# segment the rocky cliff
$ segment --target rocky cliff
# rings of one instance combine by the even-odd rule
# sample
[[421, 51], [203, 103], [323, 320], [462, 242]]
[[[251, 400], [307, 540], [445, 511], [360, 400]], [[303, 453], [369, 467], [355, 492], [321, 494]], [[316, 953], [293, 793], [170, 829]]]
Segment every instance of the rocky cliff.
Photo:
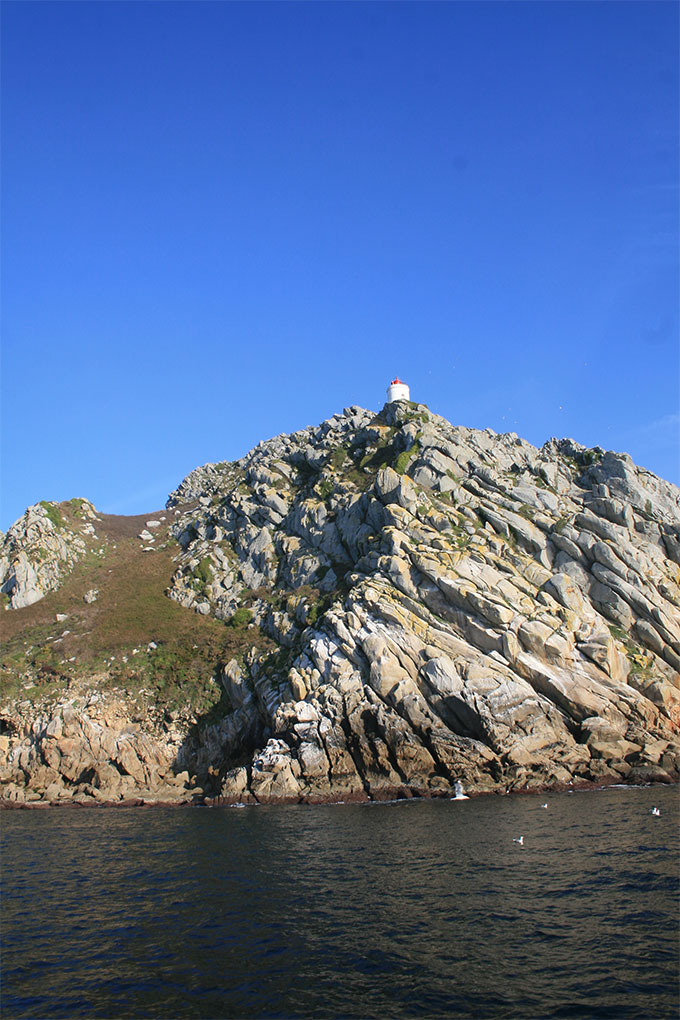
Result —
[[[421, 405], [397, 402], [377, 414], [353, 406], [318, 426], [261, 443], [242, 460], [198, 468], [171, 494], [166, 511], [136, 535], [128, 555], [166, 563], [165, 598], [199, 657], [209, 634], [216, 643], [200, 705], [187, 666], [169, 707], [163, 643], [154, 632], [135, 634], [145, 669], [130, 673], [133, 649], [125, 650], [126, 671], [113, 676], [109, 660], [75, 677], [60, 663], [49, 697], [35, 685], [35, 658], [23, 663], [24, 688], [5, 699], [4, 782], [13, 799], [205, 799], [224, 802], [345, 800], [413, 795], [451, 795], [456, 780], [474, 792], [533, 788], [582, 781], [676, 781], [680, 770], [680, 568], [680, 491], [618, 454], [555, 439], [538, 449], [515, 436], [453, 426]], [[27, 612], [16, 563], [37, 564], [33, 540], [14, 526], [3, 585], [16, 616]], [[58, 587], [70, 558], [59, 552], [59, 568], [41, 588]], [[15, 678], [22, 628], [17, 630], [10, 672]], [[84, 571], [79, 591], [92, 581]], [[131, 676], [144, 676], [133, 692]]]
[[9, 530], [0, 547], [0, 591], [10, 608], [16, 609], [31, 605], [59, 586], [62, 580], [72, 569], [76, 562], [89, 551], [97, 548], [97, 536], [93, 521], [97, 520], [94, 508], [87, 500], [75, 499], [61, 506], [46, 501], [28, 508], [23, 515]]

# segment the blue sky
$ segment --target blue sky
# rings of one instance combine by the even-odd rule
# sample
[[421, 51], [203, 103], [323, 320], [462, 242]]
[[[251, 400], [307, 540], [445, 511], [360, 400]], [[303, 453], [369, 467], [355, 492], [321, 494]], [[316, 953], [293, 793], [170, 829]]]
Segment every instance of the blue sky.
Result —
[[16, 3], [3, 3], [3, 357], [2, 361], [3, 529], [36, 500], [88, 496], [103, 512], [138, 513], [160, 508], [170, 490], [197, 464], [240, 457], [262, 438], [317, 423], [352, 403], [379, 410], [395, 372], [410, 384], [412, 396], [457, 424], [515, 432], [537, 445], [554, 435], [631, 453], [637, 462], [678, 484], [678, 6], [666, 2], [278, 3]]

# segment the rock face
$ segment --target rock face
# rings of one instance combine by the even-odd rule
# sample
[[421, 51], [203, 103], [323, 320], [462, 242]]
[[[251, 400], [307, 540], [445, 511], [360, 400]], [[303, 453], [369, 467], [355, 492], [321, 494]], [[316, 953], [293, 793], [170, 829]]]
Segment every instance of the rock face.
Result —
[[[167, 594], [189, 610], [223, 619], [227, 625], [262, 629], [279, 649], [274, 653], [251, 652], [223, 664], [220, 675], [226, 708], [220, 717], [190, 731], [161, 767], [187, 768], [214, 802], [319, 801], [452, 794], [458, 780], [471, 792], [533, 788], [579, 781], [677, 781], [680, 770], [680, 567], [680, 490], [634, 465], [628, 456], [552, 439], [539, 450], [515, 436], [453, 426], [421, 405], [400, 402], [387, 405], [379, 415], [353, 406], [318, 426], [262, 443], [239, 462], [201, 467], [187, 477], [167, 502], [177, 512], [173, 532], [182, 549]], [[32, 745], [47, 768], [45, 739], [32, 732]], [[151, 781], [122, 763], [137, 785]]]
[[66, 518], [54, 503], [43, 502], [28, 508], [20, 519], [9, 529], [0, 546], [0, 592], [6, 596], [8, 608], [19, 609], [33, 604], [58, 587], [62, 579], [96, 541], [95, 524], [97, 519], [94, 507], [86, 500], [75, 499], [68, 507]]
[[130, 706], [119, 698], [102, 696], [93, 691], [82, 697], [63, 698], [38, 714], [29, 702], [9, 705], [0, 715], [4, 731], [0, 736], [0, 779], [4, 801], [21, 804], [39, 801], [91, 803], [115, 803], [132, 799], [148, 802], [189, 802], [198, 794], [190, 788], [188, 772], [178, 773], [173, 768], [181, 751], [181, 735], [170, 728], [159, 725], [147, 716], [144, 727], [130, 719]]

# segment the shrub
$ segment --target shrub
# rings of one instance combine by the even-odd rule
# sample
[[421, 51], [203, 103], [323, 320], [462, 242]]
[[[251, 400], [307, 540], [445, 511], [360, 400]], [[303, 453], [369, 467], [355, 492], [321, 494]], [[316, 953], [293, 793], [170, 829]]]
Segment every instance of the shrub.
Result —
[[210, 557], [206, 556], [200, 562], [193, 572], [195, 577], [205, 585], [211, 581], [213, 572]]
[[395, 449], [393, 441], [388, 443], [379, 445], [374, 448], [370, 446], [358, 465], [360, 469], [368, 469], [376, 472], [382, 468], [390, 465], [394, 459], [395, 453]]
[[334, 598], [333, 593], [327, 593], [316, 602], [311, 605], [307, 613], [307, 622], [308, 626], [313, 626], [320, 620], [332, 603]]
[[582, 463], [587, 466], [588, 466], [601, 460], [605, 452], [599, 447], [582, 450], [581, 457]]
[[227, 623], [227, 625], [234, 628], [247, 626], [253, 619], [253, 615], [251, 611], [244, 607], [237, 609]]
[[334, 484], [330, 478], [322, 478], [315, 487], [315, 490], [322, 501], [326, 502], [332, 494], [334, 490]]

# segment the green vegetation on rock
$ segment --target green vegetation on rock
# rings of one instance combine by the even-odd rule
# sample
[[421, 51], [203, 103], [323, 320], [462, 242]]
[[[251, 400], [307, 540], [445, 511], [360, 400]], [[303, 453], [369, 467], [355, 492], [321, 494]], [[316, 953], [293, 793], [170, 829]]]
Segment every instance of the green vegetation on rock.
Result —
[[415, 458], [419, 451], [420, 447], [418, 440], [416, 439], [412, 445], [412, 446], [398, 454], [394, 463], [394, 469], [398, 474], [403, 475], [410, 462]]
[[349, 455], [347, 448], [343, 446], [339, 446], [332, 451], [330, 462], [331, 466], [337, 470], [341, 469], [345, 463]]
[[321, 500], [325, 503], [328, 501], [333, 493], [335, 487], [332, 478], [324, 477], [319, 481], [315, 487], [315, 490]]
[[40, 505], [45, 511], [49, 520], [58, 528], [63, 528], [67, 525], [65, 521], [56, 505], [47, 501], [41, 501]]
[[227, 626], [234, 628], [241, 628], [246, 626], [251, 623], [253, 619], [253, 615], [251, 611], [244, 607], [238, 608], [227, 622]]
[[199, 563], [195, 569], [194, 572], [195, 577], [205, 585], [211, 581], [213, 573], [213, 570], [210, 557], [206, 555]]

